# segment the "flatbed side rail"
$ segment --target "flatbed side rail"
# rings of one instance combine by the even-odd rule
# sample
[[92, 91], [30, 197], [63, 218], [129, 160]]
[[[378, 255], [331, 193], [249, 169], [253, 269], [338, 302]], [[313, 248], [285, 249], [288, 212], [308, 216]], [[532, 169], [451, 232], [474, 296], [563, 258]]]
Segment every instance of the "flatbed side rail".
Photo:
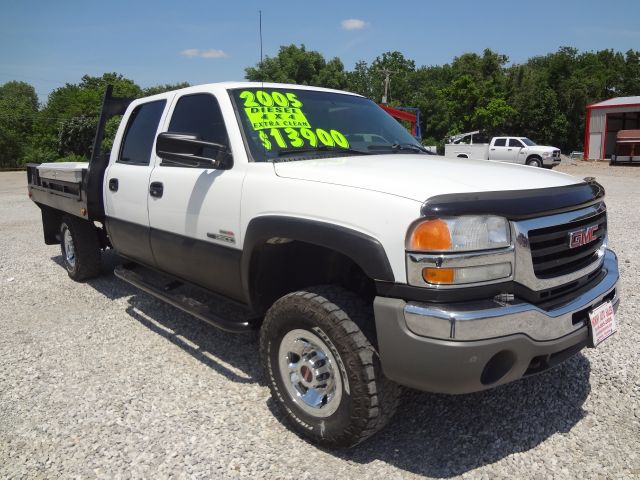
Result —
[[74, 215], [81, 218], [87, 219], [87, 206], [86, 197], [82, 187], [84, 179], [87, 173], [85, 169], [82, 173], [82, 182], [76, 183], [60, 180], [47, 179], [40, 176], [38, 168], [40, 164], [30, 163], [27, 166], [27, 174], [29, 197], [42, 208], [47, 207]]
[[37, 190], [69, 198], [78, 201], [83, 201], [83, 192], [81, 186], [85, 176], [86, 176], [86, 171], [82, 170], [82, 181], [79, 183], [43, 178], [40, 175], [38, 168], [37, 167], [41, 164], [31, 163], [27, 165], [28, 184], [32, 191]]

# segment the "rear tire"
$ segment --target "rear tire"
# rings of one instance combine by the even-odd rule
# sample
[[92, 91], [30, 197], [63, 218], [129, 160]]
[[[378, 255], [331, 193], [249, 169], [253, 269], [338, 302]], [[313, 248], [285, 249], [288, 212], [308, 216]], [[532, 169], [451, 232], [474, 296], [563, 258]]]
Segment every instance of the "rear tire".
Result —
[[97, 232], [94, 226], [88, 221], [67, 216], [62, 219], [60, 230], [60, 237], [61, 251], [65, 268], [70, 278], [79, 282], [98, 276], [101, 270], [101, 251], [100, 244]]
[[[292, 427], [301, 436], [315, 443], [332, 448], [351, 447], [367, 439], [381, 429], [395, 413], [402, 388], [384, 377], [377, 353], [371, 343], [376, 341], [371, 338], [373, 323], [371, 306], [354, 294], [336, 286], [324, 286], [291, 293], [276, 301], [267, 313], [260, 333], [260, 353], [273, 399]], [[368, 339], [363, 330], [370, 330]]]

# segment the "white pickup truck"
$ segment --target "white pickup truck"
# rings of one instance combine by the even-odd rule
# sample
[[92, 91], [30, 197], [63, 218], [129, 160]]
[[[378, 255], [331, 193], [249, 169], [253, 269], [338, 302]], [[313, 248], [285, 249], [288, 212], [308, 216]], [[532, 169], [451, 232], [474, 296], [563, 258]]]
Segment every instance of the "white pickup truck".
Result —
[[[523, 175], [521, 166], [429, 155], [404, 128], [370, 100], [346, 92], [296, 85], [236, 82], [202, 85], [130, 101], [106, 95], [95, 143], [98, 148], [107, 116], [124, 112], [110, 155], [100, 155], [97, 147], [89, 164], [28, 165], [28, 193], [41, 210], [45, 244], [61, 244], [62, 259], [70, 277], [81, 282], [100, 273], [101, 250], [113, 247], [126, 262], [115, 269], [116, 276], [212, 325], [234, 332], [260, 329], [260, 352], [254, 360], [262, 364], [275, 402], [300, 436], [329, 447], [352, 446], [371, 436], [391, 418], [398, 403], [401, 385], [433, 392], [457, 394], [479, 391], [548, 370], [588, 346], [595, 346], [616, 331], [618, 266], [615, 254], [607, 248], [607, 217], [603, 189], [596, 181], [538, 169]], [[220, 315], [214, 307], [223, 295], [244, 309], [239, 316]]]
[[450, 137], [448, 142], [445, 146], [445, 156], [452, 158], [467, 158], [489, 160], [527, 165], [537, 167], [552, 167], [559, 164], [561, 160], [559, 148], [538, 145], [527, 137], [493, 137], [489, 143], [486, 136], [479, 131], [475, 131], [457, 135]]

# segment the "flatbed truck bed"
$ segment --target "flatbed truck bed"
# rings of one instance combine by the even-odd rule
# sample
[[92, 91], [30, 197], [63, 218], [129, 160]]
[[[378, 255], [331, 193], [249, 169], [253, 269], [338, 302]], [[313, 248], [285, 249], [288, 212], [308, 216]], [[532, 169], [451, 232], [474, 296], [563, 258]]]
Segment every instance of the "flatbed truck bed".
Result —
[[[86, 219], [88, 214], [87, 196], [84, 187], [88, 171], [88, 162], [83, 166], [76, 163], [74, 168], [76, 175], [57, 175], [63, 178], [51, 178], [56, 175], [46, 174], [56, 170], [52, 164], [46, 164], [48, 172], [43, 174], [42, 169], [45, 164], [31, 163], [27, 165], [28, 190], [29, 196], [34, 202]], [[67, 173], [71, 165], [67, 163], [59, 163], [59, 170], [62, 174]]]

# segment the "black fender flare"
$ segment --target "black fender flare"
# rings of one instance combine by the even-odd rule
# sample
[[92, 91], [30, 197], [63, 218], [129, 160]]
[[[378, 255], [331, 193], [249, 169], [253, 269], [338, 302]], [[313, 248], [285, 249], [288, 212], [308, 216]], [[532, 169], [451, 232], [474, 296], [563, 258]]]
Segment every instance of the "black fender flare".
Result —
[[309, 219], [276, 215], [267, 215], [254, 218], [249, 223], [245, 233], [241, 263], [241, 270], [242, 286], [246, 300], [252, 304], [252, 298], [250, 288], [250, 272], [252, 255], [256, 248], [273, 238], [285, 238], [300, 241], [330, 249], [340, 253], [351, 259], [372, 279], [390, 282], [394, 282], [394, 276], [386, 253], [381, 243], [376, 239], [364, 233], [335, 224]]

